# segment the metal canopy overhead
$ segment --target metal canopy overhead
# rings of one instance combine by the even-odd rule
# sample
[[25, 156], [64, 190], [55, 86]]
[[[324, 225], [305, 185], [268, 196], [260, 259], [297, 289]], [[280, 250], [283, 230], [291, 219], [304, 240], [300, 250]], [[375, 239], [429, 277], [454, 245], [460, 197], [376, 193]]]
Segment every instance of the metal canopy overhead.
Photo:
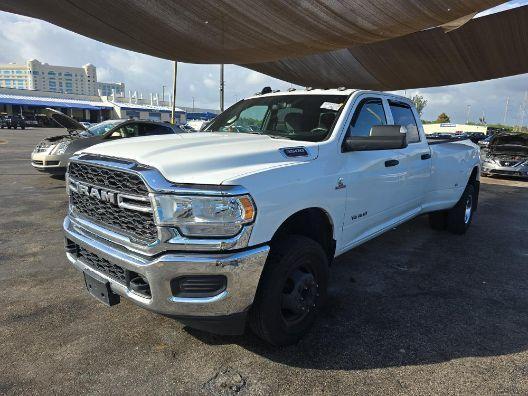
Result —
[[260, 0], [148, 0], [1, 0], [0, 10], [42, 19], [83, 35], [117, 46], [155, 56], [179, 61], [195, 63], [236, 63], [243, 64], [272, 61], [294, 56], [301, 56], [382, 41], [448, 23], [504, 2], [504, 0]]
[[293, 59], [289, 58], [279, 61], [245, 66], [274, 77], [305, 86], [322, 87], [344, 86], [358, 88], [382, 90], [392, 90], [445, 85], [477, 81], [514, 75], [528, 72], [528, 5], [472, 20], [455, 30], [445, 33], [443, 28], [429, 29], [402, 37], [375, 43]]

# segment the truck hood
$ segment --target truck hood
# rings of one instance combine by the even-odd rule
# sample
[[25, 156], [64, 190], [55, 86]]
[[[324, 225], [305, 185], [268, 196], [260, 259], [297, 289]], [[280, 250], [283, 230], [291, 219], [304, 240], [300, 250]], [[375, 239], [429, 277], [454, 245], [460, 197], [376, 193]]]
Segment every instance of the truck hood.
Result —
[[[272, 168], [302, 164], [316, 159], [319, 151], [318, 143], [300, 142], [283, 139], [274, 139], [268, 136], [242, 133], [189, 133], [191, 134], [165, 135], [118, 140], [96, 145], [83, 150], [80, 152], [110, 157], [127, 159], [158, 169], [167, 180], [176, 183], [203, 184], [218, 185], [240, 176], [263, 171]], [[301, 150], [286, 150], [289, 148], [298, 148]]]

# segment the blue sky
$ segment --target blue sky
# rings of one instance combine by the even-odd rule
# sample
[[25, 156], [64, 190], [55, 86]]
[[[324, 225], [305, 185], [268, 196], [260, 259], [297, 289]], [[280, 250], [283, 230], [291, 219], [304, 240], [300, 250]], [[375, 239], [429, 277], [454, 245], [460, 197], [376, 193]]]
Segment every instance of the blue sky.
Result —
[[[42, 21], [6, 13], [0, 11], [0, 63], [22, 63], [31, 58], [52, 64], [75, 66], [91, 63], [97, 66], [98, 77], [99, 81], [122, 81], [126, 83], [127, 89], [136, 90], [146, 97], [152, 92], [158, 92], [161, 97], [162, 85], [167, 86], [166, 93], [170, 91], [172, 83], [172, 63], [169, 61], [125, 50], [95, 41]], [[408, 90], [407, 95], [418, 93], [426, 97], [428, 104], [424, 113], [424, 118], [430, 120], [442, 112], [449, 114], [453, 122], [465, 122], [467, 106], [471, 105], [470, 119], [477, 121], [484, 112], [487, 122], [502, 122], [506, 98], [510, 98], [509, 114], [507, 122], [514, 125], [519, 116], [519, 107], [528, 88], [528, 74], [506, 78], [475, 83], [424, 89]], [[194, 98], [196, 107], [218, 108], [219, 98], [218, 85], [219, 65], [200, 65], [179, 63], [177, 102], [179, 105], [190, 106]], [[225, 94], [227, 106], [240, 98], [250, 95], [268, 85], [275, 89], [287, 89], [291, 84], [236, 66], [226, 64], [225, 77]], [[528, 0], [511, 1], [483, 14], [494, 12], [526, 4]]]

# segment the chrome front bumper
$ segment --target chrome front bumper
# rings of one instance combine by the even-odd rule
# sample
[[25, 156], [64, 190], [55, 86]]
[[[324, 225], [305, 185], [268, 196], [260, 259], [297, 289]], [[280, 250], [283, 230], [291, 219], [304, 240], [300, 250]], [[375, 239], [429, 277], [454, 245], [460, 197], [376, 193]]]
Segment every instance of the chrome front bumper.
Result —
[[[174, 316], [199, 317], [228, 316], [246, 311], [252, 304], [262, 271], [269, 252], [268, 245], [233, 253], [177, 253], [167, 252], [155, 257], [151, 257], [133, 253], [114, 243], [104, 239], [76, 224], [66, 217], [63, 224], [66, 238], [90, 252], [107, 260], [111, 263], [144, 276], [150, 285], [151, 297], [148, 298], [135, 292], [85, 263], [73, 253], [66, 253], [69, 260], [79, 271], [91, 271], [108, 281], [113, 292], [129, 299], [139, 306], [162, 314]], [[227, 289], [215, 296], [195, 298], [173, 296], [170, 284], [171, 279], [186, 275], [224, 275], [227, 279]]]

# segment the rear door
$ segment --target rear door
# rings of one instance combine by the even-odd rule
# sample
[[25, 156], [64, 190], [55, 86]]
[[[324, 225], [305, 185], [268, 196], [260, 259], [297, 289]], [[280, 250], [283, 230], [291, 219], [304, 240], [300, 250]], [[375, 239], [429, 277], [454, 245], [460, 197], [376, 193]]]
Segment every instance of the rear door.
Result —
[[419, 124], [414, 109], [410, 104], [399, 101], [389, 99], [388, 102], [394, 124], [404, 126], [407, 130], [407, 140], [408, 146], [403, 149], [396, 150], [397, 154], [396, 161], [397, 159], [402, 169], [405, 169], [405, 173], [400, 182], [396, 187], [398, 196], [400, 200], [399, 205], [401, 205], [400, 212], [401, 215], [411, 214], [420, 210], [424, 197], [425, 191], [429, 181], [431, 169], [431, 158], [429, 146], [419, 129]]

